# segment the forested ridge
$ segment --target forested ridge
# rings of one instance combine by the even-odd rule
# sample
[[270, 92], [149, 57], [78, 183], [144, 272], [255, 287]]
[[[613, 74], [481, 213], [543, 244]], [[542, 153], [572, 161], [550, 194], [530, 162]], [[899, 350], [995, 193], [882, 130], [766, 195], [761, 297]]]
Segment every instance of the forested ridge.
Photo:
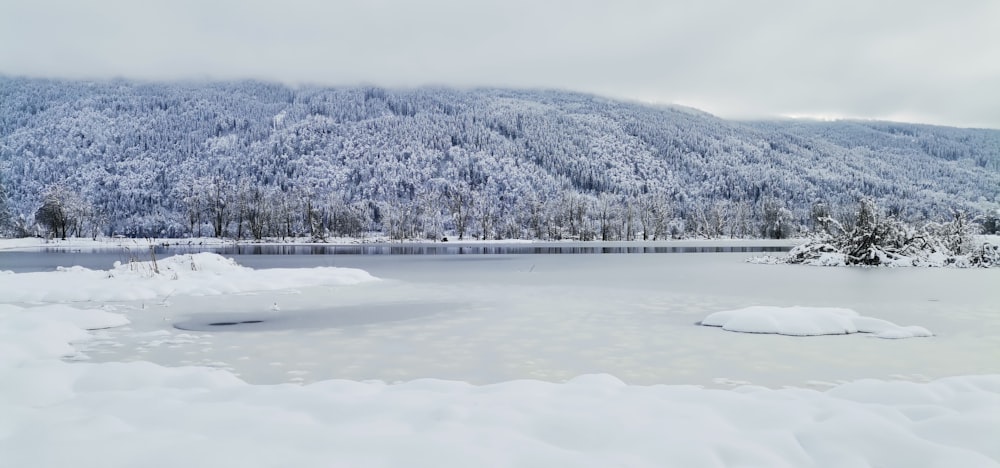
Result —
[[169, 236], [207, 235], [246, 238], [383, 234], [395, 238], [661, 239], [670, 236], [783, 237], [814, 228], [814, 220], [828, 216], [849, 218], [858, 200], [869, 196], [891, 214], [910, 222], [950, 219], [954, 210], [964, 210], [994, 228], [1000, 200], [1000, 131], [867, 121], [808, 122], [804, 121], [737, 122], [724, 120], [693, 109], [643, 105], [560, 91], [422, 88], [410, 89], [294, 87], [256, 82], [154, 83], [119, 81], [84, 82], [0, 77], [0, 223], [6, 234]]

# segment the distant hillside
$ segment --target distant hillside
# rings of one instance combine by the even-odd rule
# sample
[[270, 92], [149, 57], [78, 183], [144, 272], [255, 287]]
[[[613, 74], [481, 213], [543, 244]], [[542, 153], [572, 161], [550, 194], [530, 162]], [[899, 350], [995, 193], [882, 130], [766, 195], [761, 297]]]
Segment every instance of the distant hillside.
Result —
[[879, 122], [729, 122], [692, 109], [648, 106], [559, 91], [343, 88], [296, 88], [253, 82], [154, 84], [124, 81], [80, 82], [0, 78], [0, 185], [5, 193], [8, 231], [36, 231], [35, 216], [45, 204], [65, 207], [70, 232], [151, 236], [220, 235], [246, 237], [349, 234], [379, 231], [394, 237], [432, 238], [444, 235], [487, 237], [623, 239], [673, 235], [782, 236], [810, 227], [813, 213], [827, 211], [845, 218], [861, 196], [872, 196], [888, 211], [910, 221], [944, 219], [955, 207], [979, 214], [1000, 207], [1000, 131]]

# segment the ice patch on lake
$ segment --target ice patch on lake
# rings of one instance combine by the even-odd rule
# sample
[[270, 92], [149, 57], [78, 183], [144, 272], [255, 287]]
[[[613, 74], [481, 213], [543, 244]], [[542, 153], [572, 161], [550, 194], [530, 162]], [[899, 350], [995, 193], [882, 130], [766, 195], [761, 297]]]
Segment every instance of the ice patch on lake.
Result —
[[900, 326], [885, 320], [861, 316], [853, 310], [840, 308], [793, 307], [754, 306], [741, 309], [718, 312], [711, 314], [701, 321], [699, 325], [718, 327], [728, 331], [751, 333], [776, 334], [795, 336], [808, 336], [862, 333], [871, 333], [880, 338], [893, 339], [934, 336], [928, 329], [918, 326]]
[[217, 295], [256, 291], [268, 291], [300, 287], [349, 285], [378, 280], [365, 271], [351, 268], [319, 267], [307, 269], [268, 269], [256, 270], [238, 265], [235, 261], [213, 253], [198, 253], [170, 257], [155, 261], [118, 263], [110, 270], [92, 270], [78, 266], [59, 268], [57, 272], [25, 273], [6, 275], [0, 285], [0, 297], [9, 302], [56, 302], [145, 300], [181, 295]]

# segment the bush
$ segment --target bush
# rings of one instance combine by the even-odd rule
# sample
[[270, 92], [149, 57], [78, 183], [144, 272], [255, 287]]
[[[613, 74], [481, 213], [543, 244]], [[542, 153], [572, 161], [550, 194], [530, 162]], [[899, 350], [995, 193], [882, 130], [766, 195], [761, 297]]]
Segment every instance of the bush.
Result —
[[976, 229], [964, 212], [955, 211], [951, 222], [940, 224], [929, 224], [920, 231], [890, 217], [883, 215], [872, 200], [866, 199], [860, 203], [855, 224], [851, 229], [847, 229], [832, 220], [825, 220], [835, 227], [836, 234], [824, 233], [793, 249], [786, 260], [790, 263], [865, 265], [871, 266], [886, 265], [900, 266], [929, 265], [989, 266], [1000, 265], [1000, 252], [997, 247], [986, 244], [978, 248], [974, 247], [972, 239]]

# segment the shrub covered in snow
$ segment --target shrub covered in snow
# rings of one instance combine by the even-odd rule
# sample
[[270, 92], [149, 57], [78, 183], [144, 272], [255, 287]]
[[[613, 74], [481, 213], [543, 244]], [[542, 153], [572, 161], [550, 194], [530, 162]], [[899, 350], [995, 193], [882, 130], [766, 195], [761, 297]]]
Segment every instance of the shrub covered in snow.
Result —
[[1000, 247], [987, 243], [977, 245], [974, 241], [975, 225], [969, 221], [964, 212], [956, 211], [952, 221], [940, 224], [932, 223], [918, 229], [883, 214], [871, 199], [861, 201], [854, 226], [848, 230], [833, 219], [827, 219], [829, 230], [792, 249], [783, 262], [827, 266], [849, 265], [888, 266], [949, 266], [967, 267], [976, 266], [987, 267], [1000, 265]]

